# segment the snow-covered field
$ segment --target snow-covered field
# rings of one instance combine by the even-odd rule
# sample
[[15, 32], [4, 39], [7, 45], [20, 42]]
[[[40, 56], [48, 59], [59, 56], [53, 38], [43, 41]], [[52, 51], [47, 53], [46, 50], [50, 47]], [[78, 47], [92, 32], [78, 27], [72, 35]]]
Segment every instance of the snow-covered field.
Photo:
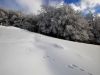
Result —
[[85, 44], [81, 43], [74, 42], [62, 40], [38, 34], [26, 31], [26, 30], [19, 29], [14, 27], [10, 27], [0, 26], [0, 75], [100, 75], [100, 46], [94, 45]]

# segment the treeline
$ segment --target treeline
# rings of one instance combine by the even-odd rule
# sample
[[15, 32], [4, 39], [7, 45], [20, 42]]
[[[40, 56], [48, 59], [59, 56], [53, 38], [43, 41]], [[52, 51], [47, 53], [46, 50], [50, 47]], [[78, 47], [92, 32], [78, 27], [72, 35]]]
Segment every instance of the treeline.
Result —
[[75, 11], [70, 5], [66, 4], [64, 4], [58, 8], [56, 7], [45, 4], [41, 6], [41, 10], [38, 15], [32, 14], [27, 14], [21, 11], [9, 10], [2, 7], [0, 7], [0, 22], [2, 25], [9, 26], [13, 26], [18, 27], [24, 29], [26, 29], [30, 31], [39, 33], [54, 37], [68, 40], [87, 43], [93, 44], [100, 45], [100, 16], [98, 16], [98, 13], [91, 13], [91, 11], [84, 16], [83, 17], [82, 12], [78, 11]]

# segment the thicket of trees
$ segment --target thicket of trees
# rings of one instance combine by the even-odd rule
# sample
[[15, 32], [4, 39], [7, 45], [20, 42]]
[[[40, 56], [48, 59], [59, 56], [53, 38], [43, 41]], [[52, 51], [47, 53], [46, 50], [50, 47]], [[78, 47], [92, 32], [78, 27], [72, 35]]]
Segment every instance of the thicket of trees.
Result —
[[7, 26], [13, 26], [25, 29], [32, 31], [36, 30], [35, 29], [35, 27], [38, 21], [37, 20], [37, 15], [31, 14], [27, 14], [21, 11], [12, 10], [8, 10], [2, 7], [0, 7], [0, 23], [2, 23], [2, 25]]
[[56, 7], [45, 4], [41, 6], [41, 11], [38, 12], [41, 12], [37, 15], [33, 14], [27, 14], [20, 11], [10, 10], [8, 10], [2, 7], [0, 7], [0, 23], [2, 23], [2, 25], [9, 26], [13, 26], [29, 30], [30, 31], [31, 31], [43, 34], [50, 36], [51, 36], [63, 39], [75, 41], [89, 43], [93, 44], [97, 44], [100, 45], [100, 15], [99, 17], [97, 13], [94, 13], [96, 14], [91, 13], [91, 11], [84, 16], [83, 17], [82, 12], [78, 11], [75, 11], [70, 5], [66, 4], [64, 4], [58, 8], [56, 8]]

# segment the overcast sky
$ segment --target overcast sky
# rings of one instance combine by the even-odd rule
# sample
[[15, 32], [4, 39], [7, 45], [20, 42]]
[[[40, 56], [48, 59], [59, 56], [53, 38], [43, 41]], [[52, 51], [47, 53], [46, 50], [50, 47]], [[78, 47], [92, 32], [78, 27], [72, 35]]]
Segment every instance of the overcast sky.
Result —
[[[17, 10], [21, 10], [27, 13], [33, 13], [37, 14], [38, 12], [36, 11], [41, 9], [40, 5], [41, 6], [44, 2], [44, 0], [4, 0], [0, 0], [0, 5], [5, 7], [8, 8]], [[55, 4], [59, 7], [62, 3], [66, 3], [71, 5], [71, 7], [72, 5], [75, 10], [80, 10], [84, 12], [85, 13], [87, 13], [89, 9], [90, 10], [93, 12], [96, 12], [96, 10], [99, 14], [100, 12], [100, 0], [45, 0], [45, 1], [49, 3], [53, 3], [54, 6]]]

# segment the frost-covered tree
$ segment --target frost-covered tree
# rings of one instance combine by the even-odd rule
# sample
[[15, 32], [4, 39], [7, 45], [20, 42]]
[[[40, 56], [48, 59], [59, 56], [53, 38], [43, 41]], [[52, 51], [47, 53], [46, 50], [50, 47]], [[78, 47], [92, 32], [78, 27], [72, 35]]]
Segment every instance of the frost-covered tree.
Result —
[[100, 32], [100, 17], [99, 17], [97, 12], [96, 12], [93, 14], [90, 10], [89, 13], [86, 14], [85, 18], [89, 24], [89, 27], [92, 34], [89, 33], [90, 41], [91, 43], [100, 44], [100, 34], [99, 36]]
[[96, 14], [95, 12], [94, 17], [94, 29], [93, 30], [94, 34], [94, 38], [95, 40], [94, 39], [95, 43], [100, 44], [100, 17], [97, 12]]
[[36, 28], [37, 20], [37, 15], [31, 14], [27, 14], [21, 11], [11, 10], [12, 9], [9, 10], [2, 7], [0, 7], [0, 23], [4, 24], [2, 25], [10, 26], [14, 26], [26, 29], [32, 31], [36, 31], [35, 28]]
[[[53, 31], [55, 34], [56, 32], [56, 28], [54, 32], [51, 28], [51, 24], [53, 25], [52, 26], [55, 24], [52, 24], [54, 22], [53, 19], [54, 20], [53, 16], [55, 15], [56, 8], [52, 6], [50, 6], [46, 4], [41, 6], [43, 7], [42, 8], [39, 15], [38, 16], [39, 20], [37, 25], [38, 25], [39, 28], [39, 32], [46, 33], [44, 34], [52, 32]], [[52, 23], [50, 22], [52, 21]], [[51, 31], [51, 30], [52, 30], [52, 31]]]
[[58, 8], [57, 8], [53, 6], [47, 5], [43, 5], [42, 8], [41, 12], [39, 16], [40, 16], [38, 23], [40, 33], [41, 32], [47, 34], [53, 33], [54, 34], [58, 37], [62, 37], [70, 40], [79, 41], [87, 41], [89, 40], [89, 36], [87, 31], [89, 31], [91, 33], [89, 30], [88, 24], [86, 20], [85, 20], [80, 12], [76, 12], [71, 6], [67, 4], [63, 4], [63, 5]]
[[3, 7], [0, 7], [0, 23], [2, 23], [4, 25], [8, 23], [8, 10]]
[[89, 25], [89, 28], [91, 33], [88, 32], [89, 36], [89, 39], [91, 43], [94, 43], [94, 37], [93, 33], [94, 35], [93, 29], [94, 31], [94, 17], [92, 12], [90, 11], [86, 14], [85, 18], [87, 21]]

